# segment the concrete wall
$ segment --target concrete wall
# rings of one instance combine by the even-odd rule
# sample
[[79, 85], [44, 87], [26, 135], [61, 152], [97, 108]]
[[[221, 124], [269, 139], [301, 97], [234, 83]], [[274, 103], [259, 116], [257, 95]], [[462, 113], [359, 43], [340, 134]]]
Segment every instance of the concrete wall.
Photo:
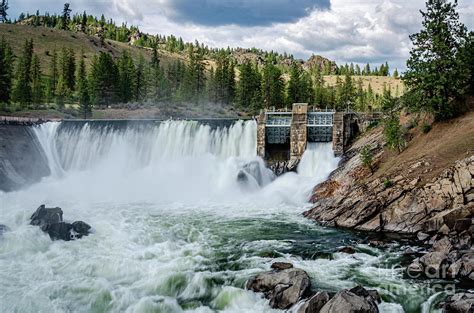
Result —
[[5, 191], [12, 191], [39, 181], [43, 177], [50, 175], [50, 170], [45, 156], [34, 132], [32, 126], [16, 125], [0, 125], [0, 190]]
[[266, 121], [266, 116], [264, 112], [263, 112], [258, 116], [257, 123], [257, 155], [264, 159], [265, 157], [265, 139], [266, 141], [265, 135], [265, 131], [266, 125], [265, 127]]
[[290, 160], [300, 160], [302, 156], [305, 151], [307, 143], [307, 119], [308, 103], [293, 103], [292, 120], [290, 130]]

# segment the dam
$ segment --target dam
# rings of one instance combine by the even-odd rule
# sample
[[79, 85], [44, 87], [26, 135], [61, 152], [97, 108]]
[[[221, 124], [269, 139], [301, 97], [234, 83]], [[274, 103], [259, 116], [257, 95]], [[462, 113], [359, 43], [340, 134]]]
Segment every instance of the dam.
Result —
[[301, 160], [308, 143], [315, 142], [332, 142], [332, 146], [335, 156], [340, 156], [344, 153], [352, 138], [365, 128], [372, 122], [380, 118], [380, 113], [334, 112], [336, 111], [308, 110], [308, 103], [294, 103], [292, 107], [292, 111], [284, 111], [266, 110], [261, 112], [257, 119], [257, 154], [262, 158], [268, 161], [292, 161]]

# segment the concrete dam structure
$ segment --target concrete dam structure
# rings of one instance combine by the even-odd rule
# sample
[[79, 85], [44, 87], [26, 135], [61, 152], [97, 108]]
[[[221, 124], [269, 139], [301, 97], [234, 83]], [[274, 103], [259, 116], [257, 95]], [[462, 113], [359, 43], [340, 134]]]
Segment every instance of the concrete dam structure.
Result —
[[325, 111], [308, 111], [308, 103], [294, 103], [291, 111], [262, 111], [257, 120], [257, 154], [264, 159], [270, 162], [279, 161], [296, 161], [300, 160], [306, 148], [308, 142], [332, 142], [333, 149], [335, 156], [341, 156], [348, 146], [352, 138], [362, 130], [366, 128], [369, 123], [380, 118], [379, 113], [365, 113]]

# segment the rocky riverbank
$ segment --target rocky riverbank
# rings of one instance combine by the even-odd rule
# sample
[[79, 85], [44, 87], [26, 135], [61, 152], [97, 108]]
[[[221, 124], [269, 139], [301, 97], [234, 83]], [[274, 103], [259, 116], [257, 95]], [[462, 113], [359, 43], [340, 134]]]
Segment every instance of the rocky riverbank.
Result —
[[251, 278], [246, 284], [246, 288], [258, 293], [262, 293], [270, 302], [271, 308], [286, 310], [290, 309], [294, 312], [299, 313], [316, 313], [320, 312], [333, 313], [348, 312], [375, 313], [379, 312], [377, 304], [381, 302], [380, 296], [376, 290], [367, 290], [361, 286], [357, 286], [351, 289], [345, 289], [333, 294], [323, 291], [312, 290], [309, 275], [304, 271], [294, 267], [289, 263], [276, 262], [271, 265], [272, 271], [263, 273]]
[[[463, 123], [453, 122], [435, 129], [432, 134], [410, 134], [414, 139], [410, 142], [407, 150], [399, 154], [387, 152], [381, 128], [371, 130], [358, 138], [344, 156], [338, 169], [331, 174], [328, 180], [315, 187], [311, 199], [314, 204], [313, 208], [303, 214], [323, 225], [372, 232], [405, 234], [413, 237], [421, 249], [408, 249], [405, 254], [413, 257], [406, 274], [413, 278], [455, 280], [456, 285], [472, 287], [474, 282], [474, 185], [474, 144], [472, 138], [472, 126], [473, 118], [472, 113], [460, 119]], [[471, 312], [474, 308], [474, 296], [470, 294], [457, 294], [447, 299], [443, 307], [445, 312]], [[364, 147], [368, 148], [372, 157], [373, 171], [363, 164], [360, 153]], [[461, 137], [454, 137], [452, 132], [460, 132]], [[460, 131], [455, 128], [467, 128]]]

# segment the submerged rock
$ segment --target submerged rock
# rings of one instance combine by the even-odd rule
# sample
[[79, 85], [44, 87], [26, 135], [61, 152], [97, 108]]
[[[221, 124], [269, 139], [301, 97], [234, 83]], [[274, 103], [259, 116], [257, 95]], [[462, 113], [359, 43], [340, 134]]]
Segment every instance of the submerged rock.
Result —
[[0, 236], [4, 235], [2, 234], [4, 233], [8, 231], [9, 231], [9, 229], [6, 225], [0, 224]]
[[274, 262], [271, 266], [272, 269], [279, 270], [283, 270], [293, 268], [293, 264], [284, 262]]
[[345, 246], [347, 247], [343, 247], [339, 249], [338, 248], [338, 252], [349, 254], [355, 254], [355, 252], [356, 252], [354, 248], [349, 246]]
[[63, 222], [63, 213], [62, 209], [58, 207], [54, 208], [46, 208], [45, 205], [41, 205], [31, 217], [30, 225], [40, 226], [41, 230], [49, 234], [50, 238], [53, 240], [63, 240], [68, 241], [82, 238], [83, 236], [87, 236], [90, 232], [91, 226], [82, 221], [78, 221], [71, 223]]
[[295, 268], [288, 268], [284, 269], [279, 269], [269, 272], [260, 274], [250, 279], [247, 283], [246, 288], [255, 292], [260, 292], [264, 294], [266, 298], [270, 300], [270, 304], [272, 308], [283, 309], [287, 309], [297, 303], [310, 288], [310, 280], [308, 274], [303, 270]]

